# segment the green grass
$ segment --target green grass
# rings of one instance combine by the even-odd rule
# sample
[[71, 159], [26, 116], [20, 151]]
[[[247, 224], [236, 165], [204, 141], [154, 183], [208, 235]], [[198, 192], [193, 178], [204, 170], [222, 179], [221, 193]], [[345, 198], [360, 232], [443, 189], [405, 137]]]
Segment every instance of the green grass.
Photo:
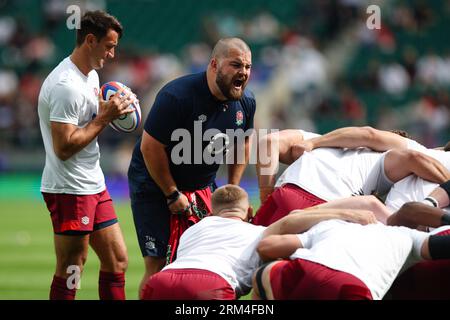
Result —
[[[39, 200], [21, 200], [17, 199], [7, 200], [3, 196], [0, 200], [0, 284], [0, 300], [16, 299], [21, 300], [47, 300], [55, 266], [55, 260], [53, 242], [53, 234], [50, 217], [44, 202]], [[115, 207], [127, 246], [129, 258], [129, 264], [126, 276], [126, 299], [137, 299], [138, 286], [144, 271], [143, 260], [138, 245], [130, 207], [128, 202], [115, 202]], [[81, 281], [81, 288], [77, 292], [77, 299], [89, 300], [98, 298], [98, 282], [99, 262], [94, 252], [90, 249], [88, 258]], [[241, 299], [249, 299], [249, 294]]]
[[[35, 200], [9, 200], [2, 198], [0, 202], [1, 213], [0, 234], [0, 300], [11, 299], [48, 299], [49, 289], [54, 271], [55, 260], [53, 242], [53, 235], [50, 217], [43, 201]], [[144, 270], [142, 258], [138, 246], [130, 208], [128, 202], [116, 203], [115, 207], [124, 235], [129, 255], [129, 265], [126, 277], [126, 291], [127, 299], [137, 299], [138, 286]], [[98, 299], [98, 283], [99, 262], [94, 252], [90, 249], [88, 258], [81, 282], [81, 288], [77, 293], [77, 299]]]
[[[48, 299], [49, 291], [55, 267], [55, 261], [52, 224], [46, 207], [39, 190], [40, 184], [40, 174], [5, 174], [0, 176], [0, 300], [14, 299], [23, 300]], [[144, 265], [137, 240], [129, 201], [123, 200], [119, 201], [114, 197], [114, 204], [124, 236], [128, 251], [129, 264], [126, 276], [126, 299], [137, 299], [138, 287], [144, 272]], [[90, 249], [81, 281], [81, 287], [77, 294], [77, 299], [94, 300], [98, 299], [98, 282], [99, 262], [95, 253]], [[257, 194], [255, 187], [249, 186], [253, 207], [257, 208]], [[249, 299], [249, 294], [241, 299]]]

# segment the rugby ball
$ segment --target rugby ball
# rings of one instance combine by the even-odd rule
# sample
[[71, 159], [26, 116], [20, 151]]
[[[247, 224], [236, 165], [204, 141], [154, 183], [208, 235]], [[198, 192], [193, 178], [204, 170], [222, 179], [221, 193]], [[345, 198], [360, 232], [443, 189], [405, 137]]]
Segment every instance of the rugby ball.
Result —
[[[133, 109], [133, 112], [125, 114], [118, 118], [110, 122], [110, 126], [117, 131], [122, 132], [129, 133], [135, 131], [139, 127], [141, 120], [141, 109], [137, 100], [128, 107]], [[123, 84], [119, 82], [115, 81], [104, 83], [101, 88], [102, 98], [107, 101], [121, 88], [124, 87], [125, 89], [121, 95], [125, 95], [125, 91], [131, 91], [131, 89], [127, 87]]]

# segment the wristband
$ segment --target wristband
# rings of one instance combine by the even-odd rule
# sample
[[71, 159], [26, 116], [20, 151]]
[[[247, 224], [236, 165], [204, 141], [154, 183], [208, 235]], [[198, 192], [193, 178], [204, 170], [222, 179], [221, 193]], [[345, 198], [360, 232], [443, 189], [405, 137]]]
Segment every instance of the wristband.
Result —
[[181, 195], [181, 192], [178, 190], [176, 190], [167, 196], [166, 197], [167, 201], [167, 205], [169, 206], [173, 203], [177, 201]]
[[429, 196], [425, 198], [422, 203], [428, 204], [426, 202], [430, 203], [433, 207], [438, 208], [439, 206], [439, 205], [438, 201], [434, 198], [430, 196]]

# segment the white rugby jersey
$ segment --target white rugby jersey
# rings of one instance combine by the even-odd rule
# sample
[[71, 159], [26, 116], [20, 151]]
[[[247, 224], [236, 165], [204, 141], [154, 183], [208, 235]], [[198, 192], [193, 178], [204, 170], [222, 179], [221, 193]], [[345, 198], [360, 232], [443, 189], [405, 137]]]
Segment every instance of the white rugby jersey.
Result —
[[[388, 209], [392, 212], [399, 210], [404, 203], [414, 201], [421, 201], [427, 197], [435, 188], [439, 186], [438, 184], [425, 180], [414, 175], [410, 175], [394, 184], [387, 196], [385, 203]], [[450, 152], [441, 151], [441, 150], [428, 149], [423, 152], [429, 156], [432, 157], [440, 162], [450, 171]], [[446, 211], [450, 211], [448, 208], [445, 208]]]
[[96, 138], [84, 148], [65, 161], [58, 158], [54, 151], [51, 130], [51, 122], [69, 123], [81, 128], [87, 125], [98, 113], [99, 78], [97, 73], [94, 69], [86, 76], [82, 73], [68, 56], [51, 72], [45, 80], [40, 91], [38, 109], [40, 127], [46, 153], [46, 159], [41, 182], [41, 191], [49, 193], [63, 193], [84, 195], [99, 193], [105, 189], [104, 176], [99, 164], [100, 152]]
[[204, 218], [199, 222], [189, 228], [182, 234], [177, 252], [177, 257], [174, 262], [166, 266], [163, 270], [171, 269], [190, 268], [207, 270], [216, 273], [226, 280], [238, 293], [243, 292], [250, 288], [252, 275], [261, 262], [256, 250], [257, 245], [261, 239], [265, 227], [261, 226], [257, 226], [237, 220], [213, 216], [209, 216]]
[[[346, 149], [340, 148], [326, 148], [316, 148], [310, 152], [306, 152], [287, 168], [279, 178], [276, 184], [276, 188], [288, 183], [294, 184], [300, 187], [314, 195], [326, 201], [348, 197], [355, 195], [369, 195], [376, 191], [382, 194], [387, 192], [393, 183], [386, 177], [384, 169], [384, 158], [387, 152], [384, 153], [373, 151], [367, 148]], [[422, 150], [426, 148], [412, 140], [407, 139], [408, 149]], [[302, 131], [305, 139], [319, 135]]]
[[297, 250], [289, 259], [299, 258], [319, 263], [332, 269], [352, 274], [363, 282], [370, 289], [373, 299], [378, 300], [382, 299], [399, 273], [406, 261], [410, 259], [415, 262], [420, 261], [420, 250], [424, 241], [429, 235], [423, 232], [403, 227], [386, 226], [380, 223], [376, 224], [361, 225], [340, 220], [328, 220], [319, 223], [306, 232], [298, 235], [303, 247]]

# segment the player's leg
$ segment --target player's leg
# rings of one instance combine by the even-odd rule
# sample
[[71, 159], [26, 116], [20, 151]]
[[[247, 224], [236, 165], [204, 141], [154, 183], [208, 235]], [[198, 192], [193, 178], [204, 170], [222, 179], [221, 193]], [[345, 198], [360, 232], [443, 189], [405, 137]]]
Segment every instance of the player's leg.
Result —
[[127, 250], [119, 224], [116, 223], [105, 228], [96, 231], [91, 234], [90, 240], [90, 244], [98, 256], [100, 261], [99, 284], [99, 296], [101, 300], [125, 300], [125, 274], [128, 264]]
[[54, 232], [54, 239], [56, 259], [56, 269], [51, 288], [50, 295], [50, 299], [55, 299], [62, 300], [75, 298], [77, 283], [74, 283], [80, 278], [82, 270], [88, 254], [89, 234], [93, 229], [96, 202], [95, 195], [87, 195], [55, 194], [43, 193], [43, 197], [49, 210]]
[[139, 297], [142, 297], [142, 290], [148, 278], [152, 275], [160, 271], [164, 266], [166, 262], [167, 248], [169, 238], [170, 222], [170, 212], [167, 207], [165, 198], [162, 194], [151, 192], [134, 192], [130, 186], [131, 207], [139, 245], [144, 259], [145, 271], [139, 287]]
[[263, 265], [254, 272], [252, 280], [252, 285], [253, 289], [252, 294], [252, 300], [275, 300], [274, 295], [272, 290], [271, 277], [271, 271], [274, 266], [278, 264], [284, 264], [288, 261], [273, 261], [275, 262], [270, 262]]
[[91, 234], [89, 243], [98, 256], [100, 261], [99, 284], [99, 296], [101, 300], [125, 300], [125, 274], [128, 264], [127, 250], [114, 208], [112, 202], [111, 198], [107, 190], [99, 194], [95, 213], [94, 230]]
[[83, 269], [85, 263], [87, 259], [88, 251], [89, 235], [72, 235], [54, 234], [54, 242], [56, 258], [56, 269], [51, 286], [50, 295], [50, 300], [71, 300], [75, 299], [76, 292]]

